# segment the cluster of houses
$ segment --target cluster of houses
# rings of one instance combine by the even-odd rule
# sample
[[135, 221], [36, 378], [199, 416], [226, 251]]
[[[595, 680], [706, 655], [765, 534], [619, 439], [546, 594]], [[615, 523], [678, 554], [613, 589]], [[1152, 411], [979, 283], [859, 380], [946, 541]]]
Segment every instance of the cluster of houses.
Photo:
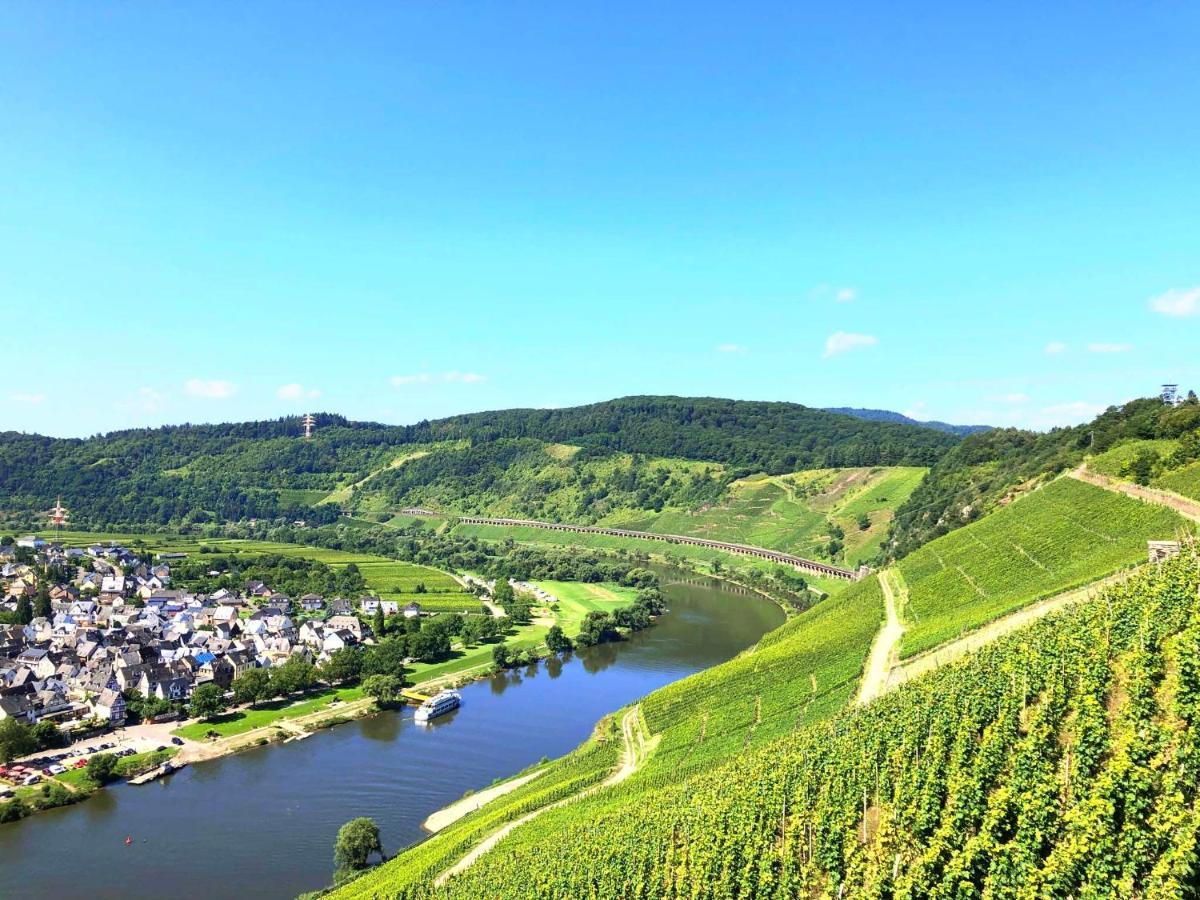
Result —
[[[11, 717], [31, 723], [48, 720], [68, 728], [92, 719], [120, 726], [127, 717], [125, 693], [135, 691], [148, 698], [186, 702], [198, 685], [211, 682], [226, 688], [247, 669], [276, 667], [299, 653], [317, 664], [341, 648], [373, 642], [373, 635], [356, 613], [356, 606], [369, 616], [382, 601], [367, 597], [360, 603], [342, 598], [328, 600], [313, 593], [294, 599], [275, 593], [262, 582], [248, 582], [242, 592], [221, 590], [207, 596], [171, 585], [170, 559], [179, 554], [161, 554], [149, 564], [124, 547], [112, 543], [71, 550], [32, 536], [0, 549], [0, 610], [15, 611], [24, 597], [40, 595], [39, 572], [56, 569], [71, 576], [49, 587], [50, 611], [25, 624], [0, 625], [0, 719]], [[33, 552], [33, 563], [19, 561], [18, 547]], [[394, 613], [420, 614], [415, 604], [402, 609], [395, 603]]]

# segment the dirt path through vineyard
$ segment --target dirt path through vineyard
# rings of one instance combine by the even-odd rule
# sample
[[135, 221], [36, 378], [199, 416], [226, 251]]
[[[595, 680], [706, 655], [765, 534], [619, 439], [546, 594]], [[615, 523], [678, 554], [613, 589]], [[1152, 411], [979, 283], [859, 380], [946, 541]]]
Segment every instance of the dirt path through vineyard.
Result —
[[493, 848], [512, 831], [544, 813], [590, 795], [602, 789], [619, 783], [636, 772], [655, 745], [656, 739], [647, 739], [641, 724], [639, 706], [634, 706], [621, 718], [622, 748], [620, 765], [609, 777], [599, 784], [530, 812], [519, 818], [500, 827], [473, 848], [453, 866], [441, 874], [434, 882], [435, 886], [441, 886], [450, 878], [466, 870], [478, 859]]
[[885, 691], [889, 684], [889, 674], [897, 657], [899, 644], [904, 632], [901, 614], [907, 599], [907, 588], [899, 571], [893, 568], [877, 572], [885, 603], [885, 621], [872, 646], [856, 702], [862, 705], [870, 702]]

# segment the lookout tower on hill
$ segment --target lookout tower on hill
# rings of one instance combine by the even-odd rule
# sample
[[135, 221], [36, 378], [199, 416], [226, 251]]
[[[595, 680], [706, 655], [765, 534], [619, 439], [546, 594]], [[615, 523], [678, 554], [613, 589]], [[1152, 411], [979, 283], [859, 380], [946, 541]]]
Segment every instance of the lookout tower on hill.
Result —
[[312, 439], [313, 432], [315, 428], [316, 422], [315, 418], [312, 414], [306, 413], [302, 418], [301, 423], [304, 429], [304, 439], [307, 441]]
[[1176, 405], [1179, 401], [1177, 384], [1163, 384], [1160, 396], [1163, 402], [1167, 405], [1172, 406]]
[[49, 518], [51, 526], [55, 528], [59, 533], [68, 522], [69, 514], [68, 509], [61, 504], [61, 495], [56, 501], [55, 505], [49, 512]]

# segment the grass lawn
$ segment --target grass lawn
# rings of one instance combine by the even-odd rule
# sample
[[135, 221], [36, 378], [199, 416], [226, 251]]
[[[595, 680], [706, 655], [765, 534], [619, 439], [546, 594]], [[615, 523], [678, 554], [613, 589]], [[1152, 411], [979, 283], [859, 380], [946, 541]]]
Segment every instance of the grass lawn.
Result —
[[540, 581], [535, 584], [558, 598], [558, 609], [555, 613], [556, 620], [568, 637], [574, 637], [581, 629], [582, 622], [589, 612], [598, 611], [607, 613], [632, 604], [636, 598], [637, 589], [624, 587], [614, 584], [599, 584], [553, 581]]
[[244, 733], [251, 730], [269, 725], [280, 719], [297, 717], [329, 708], [336, 702], [360, 699], [363, 695], [361, 687], [354, 687], [322, 690], [298, 700], [290, 699], [278, 700], [255, 707], [228, 713], [208, 722], [199, 722], [176, 729], [173, 733], [186, 739], [204, 741], [211, 730], [225, 737]]

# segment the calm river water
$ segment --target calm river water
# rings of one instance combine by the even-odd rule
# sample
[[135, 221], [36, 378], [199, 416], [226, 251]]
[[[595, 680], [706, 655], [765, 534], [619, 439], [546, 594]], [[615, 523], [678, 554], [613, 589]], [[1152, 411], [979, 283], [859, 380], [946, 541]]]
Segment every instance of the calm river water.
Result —
[[389, 854], [421, 838], [420, 823], [434, 810], [542, 758], [565, 754], [586, 738], [599, 717], [661, 686], [730, 658], [783, 621], [783, 613], [768, 601], [734, 588], [690, 578], [672, 585], [670, 573], [662, 572], [670, 610], [654, 627], [627, 640], [472, 684], [463, 689], [463, 707], [429, 728], [413, 724], [410, 711], [386, 713], [321, 732], [302, 742], [264, 748], [190, 767], [175, 776], [142, 787], [116, 786], [77, 806], [41, 814], [0, 828], [0, 898], [184, 898], [242, 897], [287, 898], [327, 885], [332, 875], [332, 848], [338, 827], [349, 819], [363, 814], [377, 820]]

